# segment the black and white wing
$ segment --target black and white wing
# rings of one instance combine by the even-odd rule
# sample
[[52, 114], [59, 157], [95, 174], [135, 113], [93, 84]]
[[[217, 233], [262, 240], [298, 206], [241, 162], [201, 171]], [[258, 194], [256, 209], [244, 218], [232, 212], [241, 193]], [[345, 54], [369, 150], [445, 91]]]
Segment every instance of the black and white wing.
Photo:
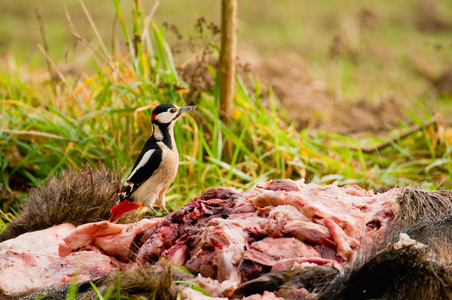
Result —
[[137, 160], [131, 172], [127, 178], [123, 186], [120, 191], [119, 196], [119, 203], [125, 200], [137, 189], [147, 180], [151, 177], [154, 172], [158, 169], [162, 160], [162, 150], [159, 148], [151, 148], [153, 149], [143, 150]]

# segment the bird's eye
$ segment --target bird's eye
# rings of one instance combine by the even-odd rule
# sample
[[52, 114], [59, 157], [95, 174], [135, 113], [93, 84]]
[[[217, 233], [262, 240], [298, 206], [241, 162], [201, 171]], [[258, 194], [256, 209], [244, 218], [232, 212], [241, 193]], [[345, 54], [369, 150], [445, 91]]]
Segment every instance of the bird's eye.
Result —
[[170, 113], [176, 113], [176, 109], [175, 108], [171, 108], [173, 109], [170, 109]]

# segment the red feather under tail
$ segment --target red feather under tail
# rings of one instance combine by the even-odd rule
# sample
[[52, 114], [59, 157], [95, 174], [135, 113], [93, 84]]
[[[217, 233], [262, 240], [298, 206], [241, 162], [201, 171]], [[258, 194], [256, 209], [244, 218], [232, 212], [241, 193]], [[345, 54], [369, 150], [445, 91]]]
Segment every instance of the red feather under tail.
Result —
[[127, 200], [124, 200], [118, 204], [113, 207], [110, 212], [110, 217], [108, 221], [113, 222], [117, 220], [124, 214], [130, 211], [138, 208], [144, 205], [140, 203], [131, 202]]

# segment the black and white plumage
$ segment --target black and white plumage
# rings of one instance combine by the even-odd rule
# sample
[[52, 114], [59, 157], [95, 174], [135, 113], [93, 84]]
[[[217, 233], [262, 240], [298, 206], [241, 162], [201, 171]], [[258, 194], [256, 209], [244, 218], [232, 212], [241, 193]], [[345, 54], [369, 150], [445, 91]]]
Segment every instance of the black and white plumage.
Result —
[[118, 202], [112, 209], [110, 215], [110, 220], [115, 221], [122, 215], [127, 212], [143, 205], [153, 210], [154, 205], [166, 211], [165, 202], [165, 192], [174, 180], [178, 169], [179, 161], [179, 157], [174, 138], [174, 124], [181, 115], [196, 108], [195, 106], [181, 107], [171, 104], [163, 104], [158, 106], [154, 109], [151, 117], [152, 121], [153, 131], [151, 136], [145, 144], [133, 168], [120, 191]]

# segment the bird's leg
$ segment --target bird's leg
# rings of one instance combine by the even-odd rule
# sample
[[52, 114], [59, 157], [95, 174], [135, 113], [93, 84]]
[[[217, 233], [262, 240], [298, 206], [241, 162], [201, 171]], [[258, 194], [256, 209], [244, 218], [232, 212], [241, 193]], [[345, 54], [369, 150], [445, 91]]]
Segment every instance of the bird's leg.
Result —
[[160, 191], [156, 200], [155, 205], [156, 206], [162, 209], [165, 212], [161, 215], [165, 215], [169, 213], [167, 209], [166, 210], [165, 201], [165, 193], [167, 189], [166, 187], [165, 189], [164, 189]]
[[165, 211], [162, 213], [162, 216], [166, 216], [169, 212], [164, 205], [163, 207], [159, 207], [161, 208]]
[[156, 210], [152, 207], [150, 207], [149, 210], [151, 210], [153, 214], [153, 215], [157, 215], [157, 214]]

